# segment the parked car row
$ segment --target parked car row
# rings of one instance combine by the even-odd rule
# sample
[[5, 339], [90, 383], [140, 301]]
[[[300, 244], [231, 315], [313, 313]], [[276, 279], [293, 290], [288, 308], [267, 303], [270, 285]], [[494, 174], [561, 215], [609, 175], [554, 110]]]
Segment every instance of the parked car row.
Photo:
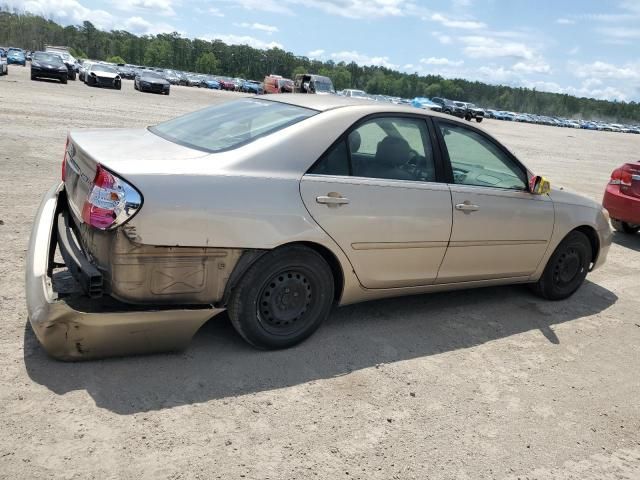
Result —
[[576, 128], [605, 131], [640, 134], [640, 125], [627, 125], [597, 121], [585, 120], [576, 120], [553, 116], [548, 116], [525, 113], [520, 113], [490, 109], [486, 109], [486, 117], [507, 121], [521, 122], [569, 128]]

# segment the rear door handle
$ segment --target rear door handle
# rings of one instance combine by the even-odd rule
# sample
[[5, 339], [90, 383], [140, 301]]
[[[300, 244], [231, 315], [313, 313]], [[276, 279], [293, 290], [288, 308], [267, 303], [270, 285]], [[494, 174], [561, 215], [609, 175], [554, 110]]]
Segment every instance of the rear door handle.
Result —
[[461, 203], [455, 205], [455, 209], [461, 211], [465, 213], [469, 213], [474, 212], [479, 210], [480, 208], [478, 205], [472, 204], [468, 201], [463, 201], [465, 202]]
[[320, 196], [316, 197], [316, 202], [320, 204], [324, 204], [330, 207], [335, 207], [347, 204], [351, 201], [347, 198], [343, 197], [339, 194], [332, 192], [325, 196]]

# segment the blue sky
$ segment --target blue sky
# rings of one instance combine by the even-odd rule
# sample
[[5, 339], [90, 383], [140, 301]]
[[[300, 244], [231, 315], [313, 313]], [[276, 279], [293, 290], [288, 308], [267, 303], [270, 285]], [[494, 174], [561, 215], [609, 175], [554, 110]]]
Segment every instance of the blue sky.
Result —
[[164, 0], [0, 0], [15, 8], [41, 14], [64, 24], [77, 24], [86, 18], [103, 29], [125, 29], [137, 34], [177, 31], [190, 38], [220, 39], [228, 43], [245, 43], [259, 48], [280, 47], [298, 54], [320, 59], [381, 65], [407, 72], [430, 73], [500, 84], [528, 87], [583, 96], [640, 102], [640, 0], [448, 0]]

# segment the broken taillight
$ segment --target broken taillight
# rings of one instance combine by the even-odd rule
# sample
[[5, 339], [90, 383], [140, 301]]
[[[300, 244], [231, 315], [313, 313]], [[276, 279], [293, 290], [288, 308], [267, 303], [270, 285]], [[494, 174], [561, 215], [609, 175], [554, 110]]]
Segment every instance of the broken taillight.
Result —
[[112, 229], [122, 224], [132, 217], [141, 208], [142, 198], [139, 192], [131, 185], [103, 167], [98, 165], [93, 183], [83, 207], [82, 216], [83, 221], [92, 227], [102, 230]]

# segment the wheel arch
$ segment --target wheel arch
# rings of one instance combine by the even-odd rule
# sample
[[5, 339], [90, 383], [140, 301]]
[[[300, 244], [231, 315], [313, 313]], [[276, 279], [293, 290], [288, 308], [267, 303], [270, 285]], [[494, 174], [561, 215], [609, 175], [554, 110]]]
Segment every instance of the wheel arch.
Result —
[[215, 306], [226, 307], [234, 288], [250, 267], [262, 256], [274, 251], [297, 245], [306, 247], [318, 253], [327, 263], [331, 270], [334, 283], [334, 302], [339, 303], [343, 293], [345, 281], [343, 268], [335, 254], [327, 247], [312, 241], [297, 241], [280, 245], [274, 249], [266, 250], [246, 250], [241, 257], [229, 278], [226, 285], [222, 299]]
[[571, 231], [577, 231], [583, 233], [587, 237], [589, 241], [591, 246], [592, 256], [591, 263], [594, 264], [596, 263], [599, 253], [600, 249], [600, 240], [596, 230], [592, 226], [586, 225], [582, 225], [575, 228]]

